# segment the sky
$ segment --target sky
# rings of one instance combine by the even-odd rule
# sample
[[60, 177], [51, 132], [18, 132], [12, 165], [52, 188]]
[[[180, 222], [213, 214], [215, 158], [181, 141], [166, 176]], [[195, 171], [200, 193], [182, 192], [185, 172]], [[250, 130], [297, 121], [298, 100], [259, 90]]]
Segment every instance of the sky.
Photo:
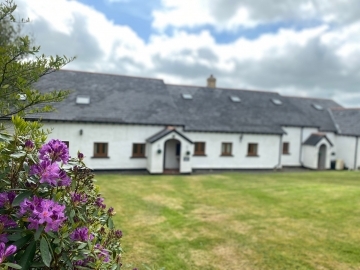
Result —
[[275, 91], [283, 95], [326, 98], [331, 98], [346, 107], [360, 107], [360, 7], [357, 0], [146, 0], [16, 0], [18, 17], [30, 18], [30, 23], [26, 24], [24, 30], [34, 38], [36, 44], [41, 46], [41, 52], [48, 55], [77, 56], [76, 60], [66, 66], [67, 69], [164, 79], [165, 83], [205, 86], [210, 73], [216, 77], [218, 87], [223, 88]]

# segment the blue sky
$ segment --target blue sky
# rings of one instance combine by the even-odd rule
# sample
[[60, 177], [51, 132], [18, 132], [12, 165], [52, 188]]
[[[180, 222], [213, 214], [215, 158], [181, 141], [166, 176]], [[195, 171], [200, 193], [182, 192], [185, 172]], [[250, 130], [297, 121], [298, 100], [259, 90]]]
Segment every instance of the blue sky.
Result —
[[30, 17], [31, 21], [27, 29], [41, 46], [45, 54], [64, 54], [78, 58], [65, 68], [82, 70], [159, 78], [169, 83], [204, 85], [207, 77], [211, 74], [215, 75], [219, 87], [254, 89], [276, 91], [284, 95], [293, 95], [332, 98], [343, 105], [352, 106], [360, 106], [360, 94], [358, 87], [360, 80], [360, 35], [360, 9], [353, 8], [358, 4], [355, 0], [308, 0], [286, 1], [250, 0], [160, 0], [145, 1], [136, 0], [18, 0], [19, 11], [26, 17]]

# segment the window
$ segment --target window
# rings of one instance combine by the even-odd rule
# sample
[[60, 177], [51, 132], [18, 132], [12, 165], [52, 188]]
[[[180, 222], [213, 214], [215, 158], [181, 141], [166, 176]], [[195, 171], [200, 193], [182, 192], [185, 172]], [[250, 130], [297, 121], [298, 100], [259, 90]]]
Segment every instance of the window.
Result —
[[195, 142], [195, 146], [194, 155], [197, 156], [204, 156], [205, 154], [205, 142]]
[[241, 102], [241, 99], [237, 96], [230, 96], [230, 99], [234, 102]]
[[76, 99], [76, 104], [86, 105], [90, 104], [90, 97], [88, 96], [77, 96]]
[[222, 143], [222, 154], [220, 155], [225, 156], [231, 156], [232, 154], [232, 143]]
[[284, 142], [283, 145], [282, 154], [290, 154], [289, 151], [289, 142]]
[[271, 99], [271, 100], [274, 104], [280, 106], [278, 105], [282, 105], [282, 101], [278, 99]]
[[145, 144], [135, 143], [133, 144], [132, 153], [132, 157], [145, 157]]
[[258, 155], [257, 151], [258, 153], [258, 144], [256, 143], [249, 143], [248, 146], [248, 154], [246, 155], [251, 156], [256, 156]]
[[182, 94], [183, 99], [185, 99], [189, 100], [193, 99], [192, 95], [190, 94]]
[[100, 158], [104, 157], [108, 157], [108, 143], [94, 143], [94, 157], [98, 157]]
[[69, 141], [62, 141], [67, 147], [69, 150]]

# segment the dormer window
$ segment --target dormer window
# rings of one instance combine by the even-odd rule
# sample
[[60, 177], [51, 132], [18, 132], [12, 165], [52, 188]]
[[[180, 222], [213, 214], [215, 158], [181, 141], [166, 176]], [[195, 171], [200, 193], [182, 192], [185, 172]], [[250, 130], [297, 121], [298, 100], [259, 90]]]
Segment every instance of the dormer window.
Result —
[[76, 104], [85, 105], [91, 104], [90, 103], [90, 97], [88, 96], [77, 96], [76, 99]]
[[278, 106], [283, 104], [281, 100], [277, 99], [272, 99], [270, 100], [274, 103], [272, 104], [278, 105]]
[[192, 95], [190, 94], [182, 94], [183, 99], [185, 99], [189, 100], [193, 99]]
[[237, 102], [241, 102], [241, 99], [237, 96], [230, 96], [231, 101], [239, 103]]
[[321, 105], [317, 104], [312, 104], [312, 105], [315, 109], [320, 111], [324, 109]]

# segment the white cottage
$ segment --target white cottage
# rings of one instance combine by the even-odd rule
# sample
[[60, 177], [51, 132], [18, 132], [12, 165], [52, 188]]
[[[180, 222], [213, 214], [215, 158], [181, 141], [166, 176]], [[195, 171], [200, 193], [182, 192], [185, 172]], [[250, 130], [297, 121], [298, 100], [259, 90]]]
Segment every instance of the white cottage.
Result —
[[[169, 171], [183, 173], [190, 173], [197, 170], [229, 169], [233, 170], [250, 169], [272, 169], [286, 166], [316, 169], [330, 169], [332, 160], [343, 159], [348, 168], [357, 169], [360, 164], [358, 137], [360, 136], [360, 113], [343, 115], [339, 112], [349, 112], [332, 100], [283, 96], [274, 92], [241, 90], [217, 88], [215, 78], [211, 76], [206, 87], [175, 85], [164, 84], [163, 80], [84, 72], [62, 70], [43, 77], [35, 87], [44, 92], [56, 89], [69, 89], [73, 91], [65, 102], [55, 104], [57, 112], [29, 116], [29, 119], [41, 119], [47, 128], [54, 129], [49, 138], [58, 138], [68, 143], [71, 155], [75, 156], [78, 150], [84, 153], [86, 163], [95, 170], [146, 170], [150, 173], [159, 174]], [[343, 120], [352, 117], [351, 123], [355, 123], [357, 129], [348, 130], [351, 124], [344, 125]]]

